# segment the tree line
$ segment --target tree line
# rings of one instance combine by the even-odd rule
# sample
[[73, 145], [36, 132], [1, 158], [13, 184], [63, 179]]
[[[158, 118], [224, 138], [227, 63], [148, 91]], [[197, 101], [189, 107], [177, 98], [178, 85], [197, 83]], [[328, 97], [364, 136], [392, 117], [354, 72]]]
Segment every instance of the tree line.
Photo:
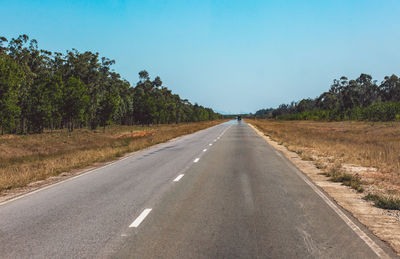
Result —
[[383, 81], [379, 84], [368, 74], [361, 74], [356, 80], [350, 80], [344, 76], [339, 79], [335, 79], [329, 90], [316, 98], [303, 99], [297, 102], [293, 102], [289, 104], [282, 104], [277, 108], [271, 108], [258, 110], [254, 115], [259, 118], [270, 118], [290, 120], [328, 120], [332, 121], [349, 120], [389, 121], [400, 120], [400, 79], [395, 75], [385, 77]]
[[164, 86], [159, 76], [151, 80], [148, 72], [144, 70], [139, 72], [140, 81], [134, 87], [111, 68], [115, 61], [88, 51], [82, 53], [74, 49], [61, 53], [39, 49], [37, 41], [25, 35], [21, 35], [8, 41], [5, 37], [0, 37], [0, 125], [2, 134], [9, 133], [41, 133], [46, 129], [57, 129], [68, 128], [71, 132], [77, 127], [88, 127], [95, 129], [100, 126], [104, 127], [109, 124], [118, 124], [122, 125], [191, 122], [217, 119], [219, 115], [210, 108], [206, 108], [197, 104], [192, 104]]

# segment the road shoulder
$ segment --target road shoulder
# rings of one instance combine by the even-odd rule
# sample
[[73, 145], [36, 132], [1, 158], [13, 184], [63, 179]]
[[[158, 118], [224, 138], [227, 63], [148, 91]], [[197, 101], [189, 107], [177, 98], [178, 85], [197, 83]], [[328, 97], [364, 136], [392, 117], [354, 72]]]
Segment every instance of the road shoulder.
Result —
[[284, 146], [279, 144], [271, 139], [251, 124], [247, 124], [272, 147], [281, 153], [301, 171], [311, 179], [316, 185], [322, 189], [343, 208], [354, 216], [358, 221], [364, 225], [376, 236], [383, 241], [389, 244], [395, 251], [400, 256], [400, 223], [393, 217], [385, 214], [383, 209], [376, 208], [369, 202], [362, 199], [362, 196], [352, 189], [339, 183], [335, 183], [329, 180], [320, 169], [316, 168], [312, 161], [304, 161], [297, 153], [290, 151]]

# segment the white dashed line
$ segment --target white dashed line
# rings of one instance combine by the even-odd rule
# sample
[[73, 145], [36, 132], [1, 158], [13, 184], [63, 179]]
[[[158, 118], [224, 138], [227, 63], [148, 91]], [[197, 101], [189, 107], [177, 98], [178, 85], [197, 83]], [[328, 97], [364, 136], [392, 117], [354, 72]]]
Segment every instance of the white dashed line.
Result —
[[135, 227], [133, 228], [137, 228], [141, 223], [147, 216], [151, 211], [153, 209], [149, 208], [147, 209], [145, 209], [135, 220], [129, 227], [130, 228]]
[[212, 143], [210, 143], [209, 146], [212, 146]]
[[203, 149], [203, 152], [206, 152], [207, 150], [208, 149]]
[[178, 182], [184, 175], [185, 174], [181, 174], [179, 175], [173, 180], [174, 182]]
[[200, 158], [196, 158], [194, 161], [194, 163], [197, 163], [198, 162]]

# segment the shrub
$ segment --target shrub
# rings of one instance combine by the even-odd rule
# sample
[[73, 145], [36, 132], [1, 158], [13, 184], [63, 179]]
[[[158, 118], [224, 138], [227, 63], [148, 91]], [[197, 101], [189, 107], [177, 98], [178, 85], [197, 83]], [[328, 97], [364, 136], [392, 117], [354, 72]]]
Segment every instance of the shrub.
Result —
[[340, 164], [336, 164], [328, 170], [327, 174], [333, 182], [340, 182], [344, 185], [348, 186], [354, 189], [359, 192], [363, 192], [362, 182], [360, 177], [358, 175], [354, 175], [346, 173], [343, 172]]
[[364, 199], [366, 200], [373, 201], [375, 206], [379, 208], [391, 210], [400, 210], [400, 199], [392, 197], [382, 196], [384, 195], [372, 194], [368, 194]]

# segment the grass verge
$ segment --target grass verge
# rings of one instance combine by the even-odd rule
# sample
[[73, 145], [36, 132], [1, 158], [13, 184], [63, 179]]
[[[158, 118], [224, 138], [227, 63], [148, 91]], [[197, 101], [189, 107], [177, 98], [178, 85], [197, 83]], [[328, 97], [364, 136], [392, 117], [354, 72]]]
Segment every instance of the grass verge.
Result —
[[60, 130], [41, 134], [25, 135], [8, 135], [0, 136], [0, 194], [4, 191], [19, 187], [24, 187], [34, 182], [46, 179], [53, 176], [76, 169], [81, 169], [100, 162], [112, 161], [130, 152], [136, 151], [177, 137], [195, 132], [221, 123], [223, 120], [202, 122], [175, 124], [145, 127], [137, 126], [109, 126], [104, 133], [102, 130], [95, 131], [91, 131], [87, 129], [79, 129], [73, 132], [69, 132], [66, 130]]
[[[289, 150], [293, 150], [305, 160], [312, 160], [316, 167], [325, 171], [332, 181], [340, 182], [355, 189], [359, 192], [381, 193], [385, 195], [393, 196], [393, 200], [400, 199], [400, 122], [381, 122], [377, 123], [348, 121], [336, 122], [296, 121], [252, 120], [246, 120], [277, 142], [285, 145]], [[336, 163], [340, 165], [335, 167]]]
[[373, 201], [375, 206], [379, 208], [391, 210], [400, 210], [400, 199], [395, 197], [390, 197], [378, 194], [368, 194], [364, 199], [369, 201]]
[[329, 176], [331, 181], [336, 182], [340, 182], [344, 185], [348, 186], [354, 189], [358, 192], [363, 192], [364, 190], [363, 186], [362, 185], [361, 177], [357, 175], [350, 174], [343, 171], [340, 164], [336, 164], [330, 168], [326, 171], [326, 175]]

